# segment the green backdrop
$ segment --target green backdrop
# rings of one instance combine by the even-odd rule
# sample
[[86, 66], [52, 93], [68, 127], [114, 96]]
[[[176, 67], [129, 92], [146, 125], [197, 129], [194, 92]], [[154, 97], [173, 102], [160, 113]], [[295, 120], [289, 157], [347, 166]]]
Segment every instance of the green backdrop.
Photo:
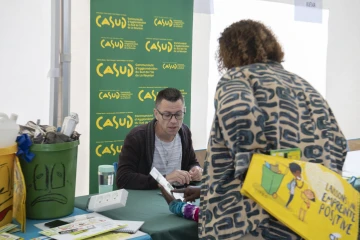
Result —
[[91, 0], [90, 28], [91, 26], [90, 52], [90, 143], [90, 193], [98, 193], [98, 186], [97, 169], [99, 165], [116, 163], [126, 135], [131, 129], [138, 125], [146, 123], [153, 119], [153, 113], [154, 103], [157, 92], [166, 87], [178, 88], [184, 95], [187, 109], [184, 121], [188, 126], [190, 124], [191, 88], [191, 73], [193, 6], [193, 0]]

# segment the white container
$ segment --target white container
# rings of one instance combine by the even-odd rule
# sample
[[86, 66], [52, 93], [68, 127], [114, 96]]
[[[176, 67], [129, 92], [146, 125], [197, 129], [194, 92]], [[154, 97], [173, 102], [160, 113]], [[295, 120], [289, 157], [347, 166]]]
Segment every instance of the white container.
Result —
[[70, 116], [65, 117], [61, 130], [61, 133], [70, 137], [74, 131], [78, 122], [79, 122], [78, 114], [76, 113], [71, 112], [70, 115]]
[[17, 115], [13, 114], [11, 115], [11, 119], [4, 113], [0, 113], [0, 148], [6, 148], [12, 146], [16, 143], [16, 139], [18, 135], [19, 131], [19, 126], [20, 125], [16, 124]]

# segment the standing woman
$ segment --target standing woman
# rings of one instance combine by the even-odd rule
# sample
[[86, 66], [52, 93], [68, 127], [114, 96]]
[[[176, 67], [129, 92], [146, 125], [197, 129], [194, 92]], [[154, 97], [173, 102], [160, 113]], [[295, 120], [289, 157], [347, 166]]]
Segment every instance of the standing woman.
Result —
[[271, 149], [300, 148], [302, 152], [302, 160], [321, 164], [341, 175], [344, 160], [346, 155], [346, 140], [339, 127], [331, 109], [325, 99], [307, 81], [283, 68], [281, 64], [284, 54], [280, 45], [272, 32], [260, 22], [249, 20], [242, 20], [231, 25], [224, 30], [219, 39], [218, 62], [219, 70], [227, 71], [219, 81], [216, 90], [214, 102], [215, 108], [215, 114], [207, 150], [207, 157], [204, 163], [204, 169], [200, 197], [199, 226], [199, 239], [301, 239], [296, 234], [272, 217], [254, 201], [242, 195], [239, 191], [242, 186], [253, 153], [268, 153]]

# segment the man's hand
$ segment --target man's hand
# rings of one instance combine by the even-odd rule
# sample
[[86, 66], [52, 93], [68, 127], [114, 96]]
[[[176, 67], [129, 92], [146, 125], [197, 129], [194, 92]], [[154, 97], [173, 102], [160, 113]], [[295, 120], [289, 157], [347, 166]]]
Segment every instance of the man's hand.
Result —
[[174, 196], [170, 195], [164, 188], [162, 185], [158, 184], [159, 188], [161, 191], [162, 195], [165, 199], [168, 204], [169, 204], [174, 200], [175, 200]]
[[181, 189], [176, 189], [172, 190], [172, 192], [179, 193], [184, 193], [184, 201], [188, 202], [188, 201], [192, 202], [199, 198], [200, 198], [200, 187], [196, 186], [197, 187], [191, 186], [189, 186], [189, 187]]
[[191, 176], [189, 172], [181, 170], [176, 170], [171, 173], [167, 175], [166, 174], [166, 179], [169, 183], [173, 184], [171, 183], [177, 182], [182, 185], [187, 184], [189, 184], [191, 179]]
[[195, 166], [191, 168], [189, 172], [191, 177], [191, 180], [194, 181], [200, 181], [202, 177], [203, 168], [202, 170], [202, 168], [198, 166]]

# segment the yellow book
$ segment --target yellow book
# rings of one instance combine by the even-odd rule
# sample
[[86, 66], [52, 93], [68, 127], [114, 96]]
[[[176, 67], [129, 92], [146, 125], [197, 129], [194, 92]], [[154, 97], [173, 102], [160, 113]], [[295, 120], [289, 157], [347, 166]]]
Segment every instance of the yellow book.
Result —
[[251, 198], [263, 207], [266, 211], [302, 237], [311, 240], [327, 240], [331, 239], [348, 240], [357, 239], [359, 229], [359, 192], [355, 189], [344, 179], [338, 174], [319, 164], [273, 156], [258, 154], [254, 154], [252, 158], [248, 172], [245, 181], [241, 190], [242, 194]]

